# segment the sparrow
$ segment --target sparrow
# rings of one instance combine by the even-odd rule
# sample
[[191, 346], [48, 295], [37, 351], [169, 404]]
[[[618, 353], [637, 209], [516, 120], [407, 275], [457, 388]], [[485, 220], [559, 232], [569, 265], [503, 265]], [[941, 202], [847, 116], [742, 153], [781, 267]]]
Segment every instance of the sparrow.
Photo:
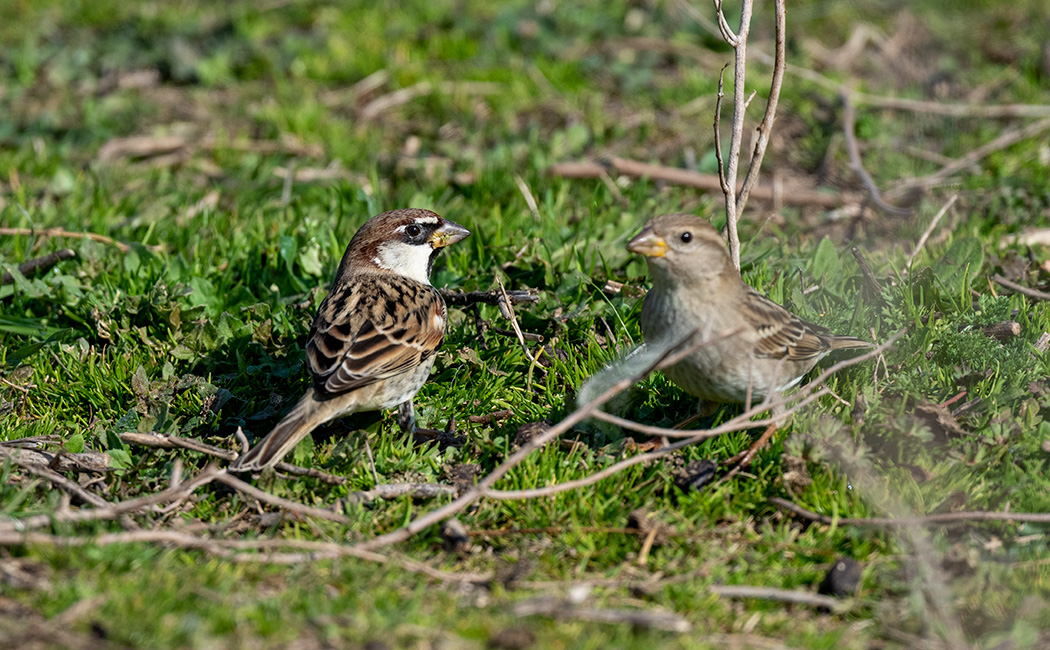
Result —
[[399, 407], [399, 425], [403, 431], [415, 431], [413, 399], [428, 377], [445, 334], [448, 313], [442, 296], [430, 283], [431, 268], [440, 249], [464, 239], [470, 231], [425, 209], [399, 209], [373, 216], [355, 234], [344, 253], [332, 285], [314, 319], [305, 349], [312, 385], [293, 408], [264, 439], [240, 457], [230, 467], [235, 471], [258, 471], [276, 464], [318, 425], [350, 413]]
[[675, 346], [692, 335], [710, 342], [662, 371], [668, 378], [686, 392], [708, 403], [755, 403], [794, 386], [830, 351], [869, 348], [871, 344], [856, 338], [832, 334], [829, 330], [801, 319], [745, 284], [732, 262], [723, 239], [716, 229], [699, 217], [688, 214], [672, 214], [654, 217], [627, 246], [628, 250], [645, 256], [653, 284], [644, 299], [640, 323], [646, 346]]

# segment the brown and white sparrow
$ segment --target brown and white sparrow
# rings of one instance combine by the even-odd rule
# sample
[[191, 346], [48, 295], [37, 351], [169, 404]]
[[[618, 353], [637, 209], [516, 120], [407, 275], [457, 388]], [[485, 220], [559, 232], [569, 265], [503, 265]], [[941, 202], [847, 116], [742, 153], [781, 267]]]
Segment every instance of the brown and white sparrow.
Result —
[[277, 463], [317, 426], [349, 413], [399, 407], [399, 426], [408, 432], [414, 429], [413, 397], [426, 381], [444, 337], [447, 319], [445, 302], [429, 280], [432, 264], [439, 250], [470, 235], [468, 230], [424, 209], [400, 209], [373, 216], [357, 231], [346, 250], [329, 293], [323, 301], [314, 320], [306, 347], [307, 364], [313, 381], [310, 389], [267, 437], [234, 462], [231, 468], [237, 471], [259, 470]]
[[626, 249], [645, 256], [654, 286], [645, 297], [641, 314], [641, 326], [647, 346], [672, 345], [683, 341], [694, 331], [701, 340], [712, 341], [663, 371], [666, 376], [688, 393], [709, 402], [757, 402], [773, 391], [779, 392], [796, 385], [817, 362], [832, 351], [872, 347], [866, 342], [852, 337], [836, 335], [822, 327], [803, 321], [745, 284], [731, 260], [722, 237], [709, 223], [692, 214], [673, 214], [654, 217], [628, 245]]

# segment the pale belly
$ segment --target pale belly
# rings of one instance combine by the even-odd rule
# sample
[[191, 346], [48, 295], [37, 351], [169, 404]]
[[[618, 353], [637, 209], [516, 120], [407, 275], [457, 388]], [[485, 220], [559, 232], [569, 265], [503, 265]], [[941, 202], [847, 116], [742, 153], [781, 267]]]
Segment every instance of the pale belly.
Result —
[[435, 362], [437, 356], [433, 356], [421, 363], [417, 367], [390, 380], [382, 381], [363, 387], [355, 391], [355, 401], [358, 405], [353, 409], [357, 411], [383, 410], [393, 408], [404, 402], [409, 400], [416, 394], [426, 381]]
[[709, 342], [675, 364], [661, 370], [667, 377], [686, 392], [705, 401], [746, 403], [750, 389], [750, 399], [753, 404], [765, 399], [771, 388], [781, 391], [796, 385], [802, 376], [790, 376], [790, 369], [785, 368], [778, 374], [770, 372], [769, 359], [754, 359], [749, 353], [753, 345], [740, 345], [739, 334], [732, 334], [733, 327], [714, 318], [703, 321], [685, 321], [680, 315], [688, 312], [676, 305], [673, 296], [660, 296], [651, 292], [646, 298], [647, 304], [642, 315], [641, 326], [648, 345], [670, 345], [683, 340], [696, 330], [690, 343], [701, 341]]

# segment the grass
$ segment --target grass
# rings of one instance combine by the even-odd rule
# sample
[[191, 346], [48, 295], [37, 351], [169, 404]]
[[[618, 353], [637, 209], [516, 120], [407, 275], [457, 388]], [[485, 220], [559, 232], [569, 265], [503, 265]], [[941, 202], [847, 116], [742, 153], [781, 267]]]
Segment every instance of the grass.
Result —
[[[398, 432], [394, 413], [356, 415], [324, 427], [295, 451], [294, 460], [350, 479], [337, 489], [312, 479], [263, 477], [259, 485], [283, 497], [325, 507], [374, 484], [362, 446], [367, 434], [381, 481], [449, 482], [464, 463], [486, 473], [511, 451], [519, 425], [569, 413], [584, 380], [640, 341], [637, 291], [646, 286], [644, 264], [623, 246], [650, 215], [691, 210], [720, 223], [720, 197], [642, 181], [621, 184], [622, 201], [600, 181], [569, 181], [546, 174], [554, 162], [613, 154], [712, 172], [711, 109], [726, 48], [671, 3], [406, 3], [396, 12], [366, 3], [102, 3], [10, 2], [0, 9], [0, 221], [5, 227], [64, 229], [105, 235], [131, 248], [84, 240], [0, 235], [3, 269], [66, 246], [78, 254], [45, 274], [0, 287], [0, 439], [52, 435], [69, 451], [104, 451], [115, 469], [91, 488], [112, 501], [167, 488], [175, 460], [194, 470], [205, 460], [191, 452], [128, 447], [117, 434], [132, 430], [174, 433], [233, 449], [237, 426], [258, 439], [307, 385], [301, 344], [347, 241], [368, 216], [400, 205], [433, 209], [475, 233], [439, 258], [432, 281], [459, 290], [536, 287], [540, 303], [519, 309], [521, 324], [563, 353], [550, 368], [532, 366], [512, 338], [477, 334], [473, 313], [456, 309], [435, 372], [416, 400], [418, 418], [435, 427], [455, 416], [467, 441], [461, 448], [416, 444]], [[84, 643], [102, 647], [511, 647], [508, 629], [540, 648], [699, 648], [770, 644], [812, 648], [908, 647], [910, 635], [936, 637], [938, 623], [924, 597], [916, 563], [932, 564], [945, 574], [951, 607], [974, 647], [1045, 645], [1050, 593], [1046, 525], [1001, 523], [932, 528], [935, 557], [917, 557], [910, 543], [888, 531], [806, 524], [775, 509], [768, 499], [782, 496], [826, 515], [874, 516], [894, 500], [917, 512], [987, 509], [1038, 512], [1050, 509], [1048, 355], [1033, 346], [1050, 324], [1046, 305], [1001, 291], [986, 279], [998, 271], [1033, 287], [1046, 282], [1045, 249], [1005, 244], [1007, 235], [1048, 224], [1050, 167], [1045, 144], [1034, 138], [992, 155], [950, 187], [935, 189], [912, 220], [875, 216], [858, 225], [807, 209], [785, 209], [765, 224], [766, 207], [753, 203], [743, 227], [745, 279], [803, 317], [839, 332], [881, 339], [909, 327], [882, 367], [855, 366], [831, 380], [837, 394], [802, 412], [740, 478], [684, 492], [674, 481], [687, 461], [726, 459], [751, 444], [745, 432], [707, 441], [666, 462], [636, 467], [581, 490], [532, 501], [484, 501], [459, 516], [470, 530], [555, 527], [558, 533], [476, 536], [468, 554], [446, 553], [436, 528], [396, 547], [396, 552], [450, 571], [495, 571], [506, 580], [470, 588], [445, 585], [397, 568], [347, 560], [274, 567], [235, 564], [197, 552], [140, 544], [61, 548], [12, 545], [0, 557], [0, 635], [62, 646], [44, 633], [61, 624]], [[974, 3], [947, 13], [931, 0], [898, 15], [897, 3], [801, 4], [789, 13], [789, 60], [872, 92], [943, 101], [1048, 103], [1041, 3]], [[214, 488], [168, 523], [226, 536], [359, 541], [400, 526], [439, 503], [406, 499], [343, 508], [352, 525], [267, 518], [234, 493]], [[881, 186], [936, 170], [914, 147], [957, 158], [1014, 124], [862, 109], [856, 126], [867, 166]], [[835, 97], [819, 87], [789, 76], [767, 165], [790, 178], [852, 190]], [[514, 602], [594, 581], [590, 605], [673, 609], [695, 626], [688, 636], [617, 625], [514, 616]], [[497, 486], [508, 490], [579, 478], [622, 457], [623, 431], [588, 421], [571, 434], [585, 444], [570, 451], [554, 445], [532, 456]], [[839, 556], [864, 564], [855, 606], [841, 616], [757, 600], [721, 601], [706, 590], [716, 583], [812, 589]], [[615, 400], [617, 412], [647, 424], [670, 424], [693, 413], [695, 402], [657, 374]], [[4, 467], [0, 505], [4, 518], [56, 512], [61, 492], [14, 467]], [[810, 45], [840, 46], [861, 22], [896, 40], [900, 56], [871, 44], [863, 57], [831, 67]], [[638, 536], [589, 530], [622, 527], [642, 507], [676, 531], [640, 562]], [[176, 155], [99, 156], [102, 145], [125, 136], [182, 137]], [[457, 83], [362, 119], [370, 101], [422, 82]], [[939, 205], [955, 191], [961, 198], [908, 270], [907, 255]], [[965, 390], [958, 430], [923, 415], [923, 405], [943, 403]], [[859, 245], [882, 283], [878, 296], [867, 290], [848, 246]], [[1022, 335], [1001, 345], [979, 330], [1012, 317]], [[53, 526], [54, 533], [90, 535], [122, 530], [117, 523]], [[287, 173], [333, 166], [334, 179], [287, 183]], [[757, 16], [753, 47], [769, 49], [770, 17]], [[843, 453], [876, 468], [874, 483], [848, 470]], [[467, 418], [509, 408], [514, 416], [486, 426]], [[375, 90], [354, 84], [381, 69], [388, 77]], [[507, 327], [494, 307], [481, 306], [480, 318]], [[616, 296], [601, 291], [608, 279], [627, 284]], [[672, 577], [650, 591], [624, 585]], [[527, 185], [538, 207], [530, 210], [515, 177]], [[761, 93], [767, 71], [756, 65], [754, 82]]]

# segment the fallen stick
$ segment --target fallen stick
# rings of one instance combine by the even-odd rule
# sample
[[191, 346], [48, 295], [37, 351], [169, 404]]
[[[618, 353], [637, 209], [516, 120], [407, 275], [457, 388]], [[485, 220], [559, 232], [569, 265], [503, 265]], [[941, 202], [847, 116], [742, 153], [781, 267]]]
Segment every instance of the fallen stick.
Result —
[[[704, 174], [679, 168], [669, 167], [615, 157], [601, 162], [564, 162], [555, 164], [548, 172], [553, 175], [565, 178], [580, 179], [600, 178], [607, 173], [642, 178], [710, 191], [722, 191], [718, 174]], [[770, 201], [777, 200], [786, 205], [801, 206], [815, 206], [826, 209], [832, 209], [851, 204], [859, 204], [862, 199], [859, 195], [851, 193], [832, 193], [800, 188], [779, 189], [769, 184], [756, 184], [749, 195], [758, 200]]]
[[[193, 451], [224, 460], [231, 461], [237, 457], [238, 453], [208, 444], [195, 439], [156, 433], [125, 432], [120, 435], [121, 440], [129, 444], [155, 448], [179, 448]], [[281, 461], [275, 465], [275, 469], [292, 475], [316, 478], [326, 483], [334, 485], [342, 485], [346, 483], [346, 478], [328, 473], [312, 468], [306, 468]]]
[[741, 585], [713, 585], [707, 588], [710, 592], [726, 598], [768, 600], [806, 605], [819, 608], [825, 608], [833, 611], [840, 612], [849, 608], [849, 603], [833, 597], [801, 590], [791, 590], [778, 588]]
[[[479, 291], [465, 292], [446, 289], [438, 289], [447, 304], [455, 306], [468, 306], [479, 304], [497, 305], [504, 300], [504, 292], [495, 290], [491, 291]], [[539, 297], [534, 289], [525, 290], [510, 290], [505, 292], [506, 298], [511, 304], [530, 303], [538, 303]]]
[[[390, 564], [443, 581], [465, 583], [486, 583], [492, 579], [492, 574], [453, 573], [434, 568], [421, 562], [401, 557], [383, 555], [331, 542], [316, 542], [304, 540], [268, 539], [241, 540], [211, 539], [181, 531], [161, 529], [102, 534], [97, 536], [68, 536], [29, 532], [0, 531], [0, 546], [44, 545], [58, 547], [103, 546], [116, 544], [149, 543], [198, 550], [236, 562], [270, 564], [298, 564], [345, 557], [351, 557], [381, 564]], [[303, 551], [294, 554], [280, 550], [289, 548]]]
[[575, 605], [571, 600], [547, 597], [539, 597], [518, 602], [512, 607], [515, 617], [539, 615], [558, 618], [610, 623], [625, 623], [634, 626], [683, 633], [690, 631], [692, 627], [689, 621], [674, 613], [639, 609], [587, 608]]
[[[37, 229], [27, 228], [18, 228], [0, 227], [0, 235], [17, 236], [30, 236], [53, 237], [84, 239], [89, 239], [97, 242], [114, 246], [123, 252], [130, 250], [130, 246], [101, 234], [86, 232], [78, 232], [70, 231], [60, 228]], [[159, 249], [159, 247], [149, 247], [152, 249]]]
[[[47, 270], [54, 266], [61, 261], [75, 257], [75, 252], [70, 249], [61, 249], [42, 257], [31, 259], [19, 265], [18, 272], [23, 276], [27, 277]], [[10, 273], [4, 273], [0, 279], [0, 285], [10, 284], [14, 282], [14, 276]]]
[[1004, 287], [1032, 298], [1046, 301], [1050, 301], [1050, 294], [1015, 283], [1000, 275], [996, 274], [991, 277], [992, 280]]

